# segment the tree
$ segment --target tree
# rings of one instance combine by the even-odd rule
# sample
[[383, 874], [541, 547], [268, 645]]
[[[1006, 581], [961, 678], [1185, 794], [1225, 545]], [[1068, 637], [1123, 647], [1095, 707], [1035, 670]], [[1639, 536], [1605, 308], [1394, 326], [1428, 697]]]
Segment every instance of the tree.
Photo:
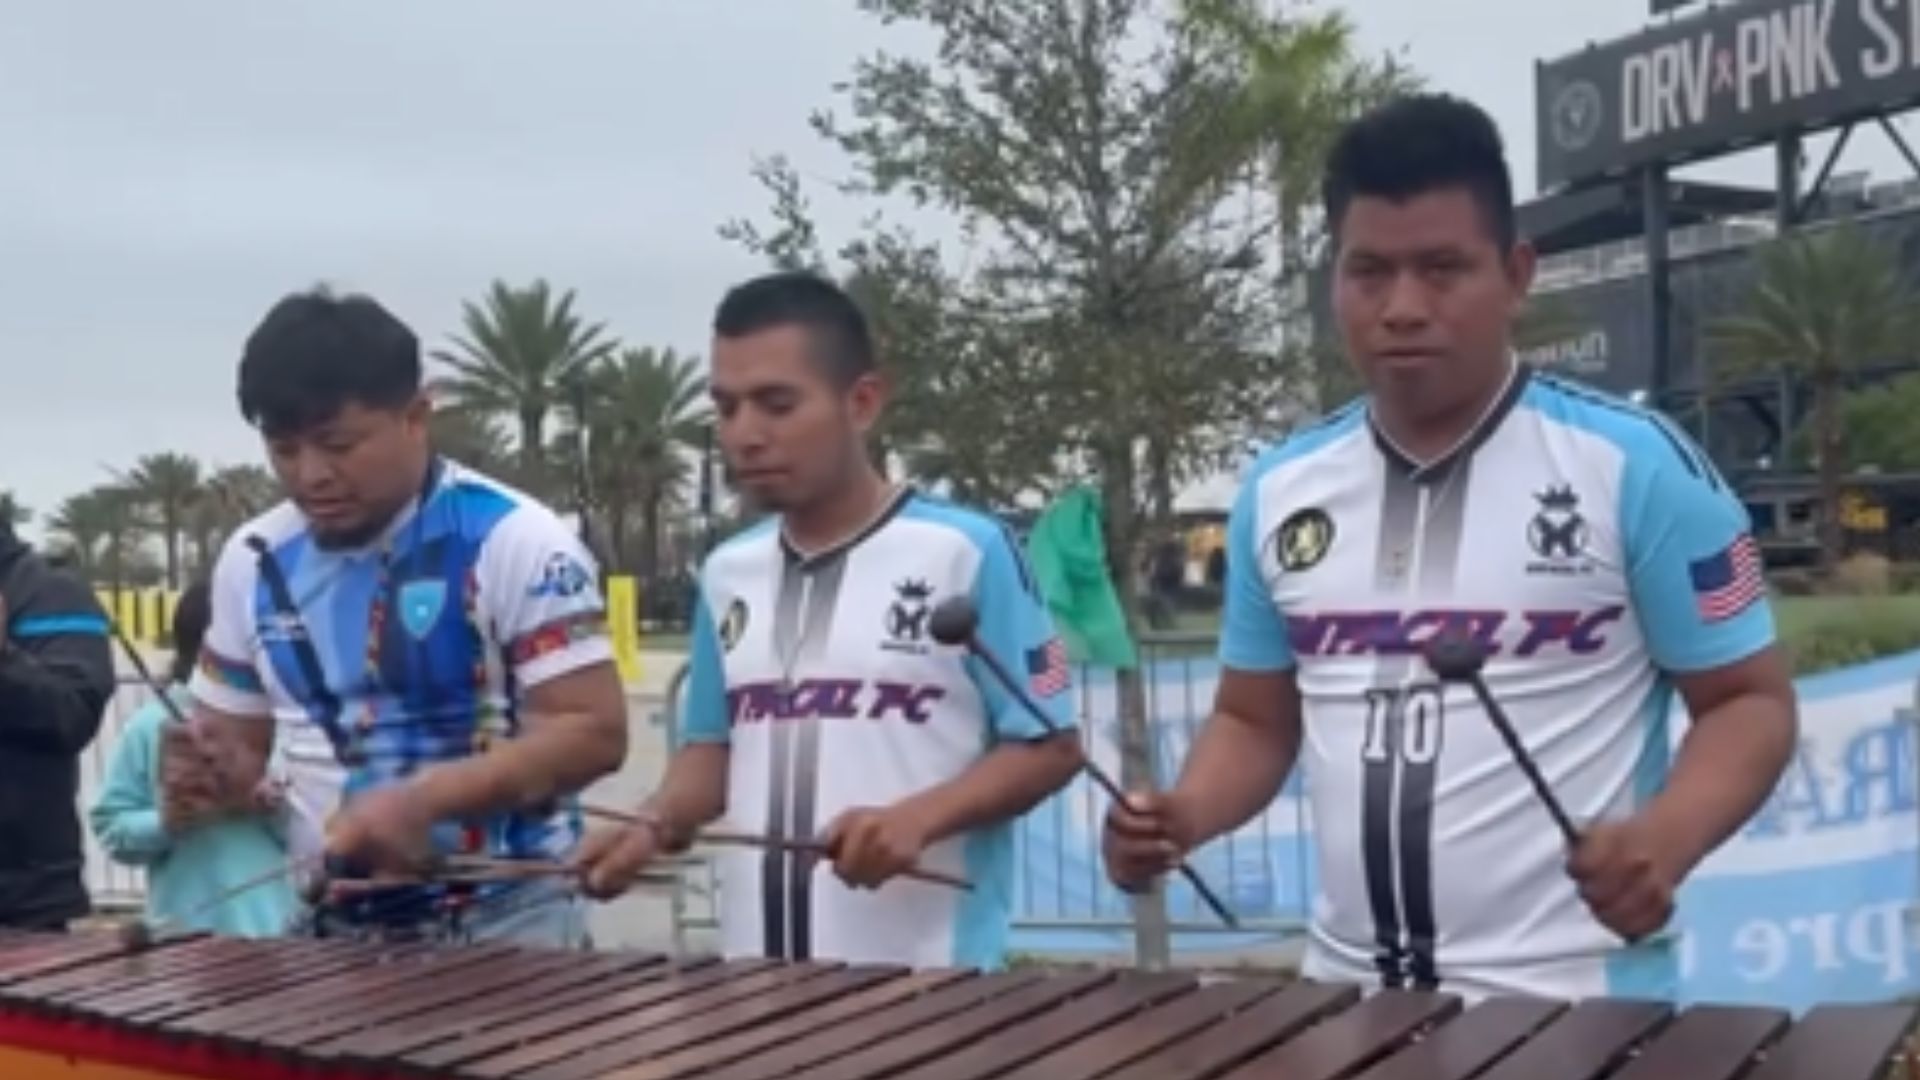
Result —
[[1866, 387], [1844, 395], [1839, 411], [1847, 466], [1853, 469], [1872, 469], [1884, 472], [1920, 472], [1920, 424], [1914, 419], [1920, 416], [1920, 375], [1909, 374], [1881, 385]]
[[434, 408], [429, 420], [432, 443], [437, 452], [473, 469], [503, 479], [520, 480], [511, 438], [492, 416], [458, 405], [447, 405]]
[[0, 525], [22, 526], [31, 521], [32, 517], [31, 511], [18, 501], [17, 497], [9, 490], [0, 490]]
[[201, 465], [189, 455], [168, 452], [145, 455], [120, 479], [121, 485], [158, 528], [165, 553], [165, 581], [170, 588], [180, 588], [182, 540], [196, 505], [204, 497]]
[[102, 581], [115, 590], [124, 587], [141, 567], [137, 544], [145, 524], [140, 515], [141, 499], [126, 487], [115, 484], [104, 484], [64, 500], [49, 523], [54, 536], [72, 552], [76, 563], [93, 579]]
[[1903, 276], [1894, 255], [1853, 224], [1795, 234], [1771, 242], [1755, 252], [1755, 280], [1744, 312], [1715, 321], [1708, 329], [1708, 360], [1714, 380], [1763, 375], [1791, 379], [1807, 386], [1812, 393], [1811, 432], [1820, 495], [1819, 526], [1822, 571], [1831, 572], [1842, 555], [1840, 500], [1846, 448], [1840, 408], [1843, 394], [1863, 367], [1904, 354], [1920, 329], [1911, 286]]
[[[1203, 31], [1184, 15], [1160, 16], [1151, 0], [861, 0], [861, 8], [885, 21], [920, 22], [938, 35], [938, 61], [882, 55], [860, 62], [848, 86], [851, 120], [820, 114], [813, 125], [854, 162], [853, 195], [904, 198], [957, 216], [969, 240], [968, 265], [956, 270], [897, 226], [847, 253], [848, 281], [885, 282], [891, 317], [925, 335], [904, 348], [930, 351], [906, 366], [904, 401], [924, 392], [930, 405], [909, 463], [1025, 489], [1029, 470], [1046, 486], [1087, 478], [1099, 483], [1107, 513], [1109, 564], [1130, 618], [1139, 625], [1133, 572], [1145, 533], [1143, 512], [1190, 474], [1225, 468], [1298, 415], [1306, 387], [1299, 351], [1275, 339], [1299, 294], [1294, 267], [1264, 265], [1282, 226], [1260, 148], [1312, 146], [1309, 133], [1336, 127], [1328, 95], [1304, 95], [1298, 112], [1267, 115], [1252, 107], [1248, 58], [1225, 35]], [[1140, 784], [1151, 778], [1142, 686], [1136, 671], [1121, 672], [1123, 780]], [[1330, 50], [1294, 54], [1290, 75], [1340, 85], [1353, 62]], [[788, 215], [770, 237], [733, 227], [744, 242], [805, 252], [815, 237]], [[1016, 474], [993, 476], [998, 447], [1046, 446], [1008, 461]]]
[[642, 532], [639, 565], [643, 579], [650, 582], [658, 577], [666, 513], [683, 491], [693, 472], [685, 452], [698, 446], [711, 417], [704, 405], [708, 385], [697, 360], [668, 350], [628, 349], [590, 371], [587, 416], [587, 446], [597, 501], [609, 509], [609, 532], [617, 564], [623, 561], [625, 530], [630, 513], [639, 510]]
[[570, 290], [556, 298], [544, 279], [519, 290], [495, 280], [482, 305], [463, 303], [464, 334], [451, 335], [452, 350], [436, 350], [433, 357], [452, 371], [435, 385], [461, 407], [481, 414], [502, 416], [517, 421], [522, 481], [534, 486], [544, 478], [541, 460], [545, 447], [545, 425], [548, 414], [565, 403], [567, 382], [577, 371], [609, 354], [614, 347], [602, 323], [588, 323], [574, 311], [575, 295]]

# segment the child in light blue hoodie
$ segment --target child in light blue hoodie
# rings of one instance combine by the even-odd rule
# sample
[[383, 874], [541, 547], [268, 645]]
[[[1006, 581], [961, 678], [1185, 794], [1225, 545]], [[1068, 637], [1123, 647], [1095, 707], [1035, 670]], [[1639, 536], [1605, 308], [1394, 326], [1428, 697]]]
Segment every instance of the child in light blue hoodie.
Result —
[[[158, 746], [163, 725], [175, 722], [162, 701], [147, 702], [128, 722], [110, 760], [103, 789], [88, 816], [102, 846], [114, 861], [146, 869], [148, 919], [168, 921], [168, 926], [238, 937], [273, 937], [285, 932], [298, 907], [292, 883], [286, 878], [245, 891], [208, 909], [207, 902], [222, 892], [284, 866], [287, 860], [282, 809], [264, 804], [260, 813], [178, 824], [166, 821], [161, 805]], [[168, 696], [186, 713], [190, 704], [186, 689], [210, 616], [208, 588], [196, 583], [178, 601], [172, 633], [174, 652]]]

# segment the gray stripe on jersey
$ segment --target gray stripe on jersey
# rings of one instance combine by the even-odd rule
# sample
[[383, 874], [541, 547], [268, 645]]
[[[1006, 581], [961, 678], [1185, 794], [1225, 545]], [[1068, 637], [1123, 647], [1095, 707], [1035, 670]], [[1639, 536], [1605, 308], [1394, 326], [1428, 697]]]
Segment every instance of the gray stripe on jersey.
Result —
[[[822, 717], [810, 715], [786, 725], [796, 729], [797, 752], [792, 771], [793, 789], [791, 835], [800, 840], [811, 839], [823, 823], [815, 821], [818, 803], [819, 748]], [[811, 572], [814, 579], [805, 613], [799, 661], [807, 664], [825, 656], [847, 563], [847, 555], [841, 554]], [[787, 864], [787, 893], [790, 903], [788, 952], [791, 960], [811, 959], [811, 881], [817, 858], [809, 853], [792, 853]]]
[[[1430, 687], [1402, 699], [1402, 723], [1417, 725], [1406, 746], [1418, 746], [1418, 752], [1408, 754], [1400, 785], [1403, 913], [1410, 947], [1409, 968], [1415, 988], [1436, 989], [1439, 981], [1434, 954], [1437, 932], [1433, 872], [1433, 805], [1440, 755], [1445, 748], [1444, 689], [1434, 684], [1420, 656], [1405, 657], [1407, 680]], [[1472, 456], [1462, 456], [1428, 487], [1433, 496], [1427, 507], [1418, 560], [1419, 586], [1424, 594], [1435, 597], [1452, 597], [1465, 523], [1464, 510], [1471, 474]]]
[[[794, 723], [785, 717], [790, 708], [788, 697], [795, 691], [791, 677], [780, 687], [781, 703], [770, 720], [770, 770], [766, 833], [775, 839], [789, 838], [790, 801], [789, 780], [792, 770], [792, 740]], [[790, 904], [787, 894], [789, 852], [771, 847], [762, 855], [763, 954], [771, 959], [787, 956]], [[790, 677], [799, 663], [795, 652], [800, 642], [800, 617], [807, 576], [791, 559], [785, 561], [780, 578], [772, 636], [772, 651], [784, 674]]]
[[[1395, 797], [1399, 779], [1401, 711], [1397, 708], [1395, 658], [1383, 656], [1377, 659], [1374, 690], [1367, 695], [1368, 727], [1361, 746], [1363, 861], [1368, 898], [1375, 929], [1374, 964], [1385, 987], [1402, 986], [1402, 940], [1400, 907], [1396, 887], [1396, 846]], [[1404, 591], [1418, 533], [1419, 489], [1406, 470], [1391, 460], [1385, 462], [1376, 559], [1376, 584], [1383, 597]]]
[[[1432, 853], [1432, 807], [1443, 735], [1442, 698], [1429, 684], [1421, 656], [1402, 650], [1388, 650], [1375, 660], [1375, 691], [1369, 695], [1369, 731], [1363, 769], [1363, 844], [1370, 907], [1375, 921], [1375, 964], [1387, 986], [1434, 987], [1438, 979], [1433, 953], [1437, 930], [1434, 909]], [[1454, 580], [1465, 526], [1464, 511], [1472, 458], [1457, 459], [1423, 485], [1389, 462], [1385, 478], [1375, 580], [1383, 595], [1446, 597]], [[1431, 496], [1422, 517], [1422, 490]]]

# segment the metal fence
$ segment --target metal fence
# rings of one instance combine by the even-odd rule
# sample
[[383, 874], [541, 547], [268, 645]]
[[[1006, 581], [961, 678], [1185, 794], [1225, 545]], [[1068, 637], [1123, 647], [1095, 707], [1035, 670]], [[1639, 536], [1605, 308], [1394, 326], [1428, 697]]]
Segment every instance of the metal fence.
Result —
[[[1030, 811], [1016, 824], [1015, 944], [1043, 952], [1105, 951], [1114, 947], [1113, 935], [1131, 933], [1134, 922], [1131, 900], [1108, 883], [1099, 856], [1099, 838], [1107, 800], [1092, 784], [1079, 780]], [[1194, 854], [1196, 866], [1228, 903], [1251, 938], [1268, 939], [1296, 934], [1305, 922], [1311, 890], [1309, 823], [1298, 782], [1291, 782], [1267, 813]], [[1157, 787], [1171, 784], [1210, 710], [1217, 670], [1210, 637], [1155, 636], [1142, 641], [1142, 670]], [[1115, 775], [1119, 775], [1119, 697], [1112, 670], [1080, 666], [1075, 675], [1076, 712], [1085, 751]], [[138, 680], [123, 680], [97, 736], [82, 757], [80, 807], [83, 816], [104, 779], [107, 760], [132, 714], [152, 697]], [[109, 860], [86, 829], [86, 880], [98, 908], [138, 906], [144, 898], [144, 874]], [[711, 931], [716, 925], [718, 883], [710, 865], [691, 869], [671, 902], [676, 934]], [[1175, 935], [1217, 936], [1222, 927], [1183, 881], [1167, 884], [1168, 929]], [[685, 669], [671, 680], [659, 718], [662, 738], [675, 740]]]
[[[1096, 786], [1081, 779], [1034, 808], [1017, 822], [1013, 936], [1016, 948], [1040, 952], [1105, 952], [1117, 947], [1116, 935], [1131, 934], [1135, 922], [1131, 900], [1107, 881], [1099, 856], [1099, 837], [1108, 801]], [[1246, 943], [1290, 938], [1304, 928], [1311, 892], [1309, 825], [1300, 785], [1292, 780], [1268, 812], [1195, 853], [1192, 861], [1243, 924], [1240, 935], [1220, 935], [1224, 928], [1183, 881], [1169, 881], [1166, 895], [1170, 933], [1178, 937], [1231, 937]], [[1172, 783], [1210, 711], [1217, 672], [1212, 637], [1155, 636], [1142, 642], [1142, 667], [1156, 787]], [[1082, 666], [1076, 668], [1076, 711], [1084, 750], [1115, 776], [1119, 776], [1119, 695], [1112, 670]], [[691, 873], [674, 903], [678, 931], [710, 931], [716, 926], [718, 883], [709, 866]], [[679, 715], [681, 682], [671, 683], [662, 714], [670, 741]]]
[[145, 877], [143, 871], [113, 861], [100, 846], [87, 819], [87, 811], [104, 785], [108, 762], [133, 715], [154, 698], [152, 691], [136, 677], [122, 677], [103, 718], [98, 733], [81, 756], [79, 792], [75, 811], [80, 815], [85, 853], [85, 882], [96, 910], [105, 911], [136, 909], [143, 905], [145, 896]]

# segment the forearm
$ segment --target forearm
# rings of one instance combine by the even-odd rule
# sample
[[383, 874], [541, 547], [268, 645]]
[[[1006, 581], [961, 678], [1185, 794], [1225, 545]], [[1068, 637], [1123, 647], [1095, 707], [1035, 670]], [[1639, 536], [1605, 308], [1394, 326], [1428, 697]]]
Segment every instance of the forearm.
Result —
[[668, 845], [677, 848], [689, 843], [698, 829], [720, 818], [726, 811], [730, 750], [725, 744], [690, 744], [674, 755], [659, 786], [644, 802], [642, 810], [657, 819], [670, 835]]
[[954, 779], [911, 797], [902, 804], [921, 822], [928, 843], [1021, 815], [1067, 783], [1083, 761], [1077, 735], [1065, 733], [1048, 738], [999, 746]]
[[1195, 830], [1191, 842], [1196, 847], [1239, 826], [1267, 807], [1279, 792], [1296, 760], [1298, 737], [1281, 727], [1251, 723], [1231, 714], [1216, 712], [1206, 723], [1188, 755], [1173, 794], [1180, 801], [1184, 817]]
[[1754, 694], [1732, 699], [1694, 721], [1680, 749], [1664, 789], [1649, 805], [1645, 814], [1655, 825], [1653, 834], [1665, 839], [1683, 877], [1751, 818], [1769, 797], [1794, 749], [1797, 725], [1791, 704], [1769, 696]]
[[533, 808], [579, 791], [620, 766], [625, 752], [624, 730], [616, 724], [573, 717], [553, 717], [530, 724], [521, 736], [496, 742], [486, 753], [425, 768], [412, 780], [437, 820], [481, 817]]
[[170, 848], [170, 840], [159, 810], [149, 807], [105, 811], [95, 814], [93, 823], [102, 848], [117, 862], [138, 866], [150, 864]]

